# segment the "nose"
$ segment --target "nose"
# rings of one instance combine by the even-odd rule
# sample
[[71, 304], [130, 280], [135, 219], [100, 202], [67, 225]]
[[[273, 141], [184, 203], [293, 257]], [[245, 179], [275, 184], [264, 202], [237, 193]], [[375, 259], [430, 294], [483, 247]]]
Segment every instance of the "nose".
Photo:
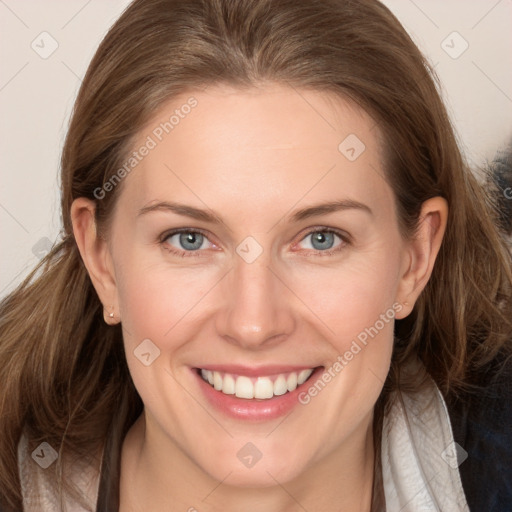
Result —
[[257, 350], [270, 347], [281, 342], [288, 337], [295, 327], [292, 294], [285, 284], [285, 280], [270, 265], [270, 258], [265, 257], [264, 251], [256, 261], [248, 263], [236, 255], [234, 259], [234, 267], [223, 281], [221, 292], [222, 296], [222, 306], [218, 312], [216, 324], [219, 335], [230, 343], [249, 350]]

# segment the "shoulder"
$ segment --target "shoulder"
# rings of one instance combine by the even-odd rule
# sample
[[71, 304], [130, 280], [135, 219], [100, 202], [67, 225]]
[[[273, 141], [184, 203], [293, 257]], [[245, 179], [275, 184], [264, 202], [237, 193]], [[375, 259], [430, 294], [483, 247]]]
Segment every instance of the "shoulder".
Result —
[[45, 474], [44, 467], [54, 456], [52, 452], [44, 447], [31, 453], [28, 446], [28, 437], [23, 432], [18, 445], [18, 466], [24, 509], [25, 512], [30, 512], [38, 510], [42, 512], [51, 512], [59, 510], [59, 505], [56, 498], [56, 493], [52, 492], [51, 483]]
[[60, 512], [64, 510], [72, 510], [78, 512], [95, 511], [99, 479], [98, 471], [94, 467], [77, 464], [70, 469], [68, 464], [62, 471], [70, 480], [79, 492], [81, 504], [77, 502], [68, 494], [61, 494], [58, 490], [58, 485], [55, 480], [55, 466], [60, 455], [47, 443], [43, 442], [34, 447], [30, 444], [28, 436], [24, 430], [17, 447], [18, 461], [18, 468], [23, 499], [24, 512]]
[[501, 372], [496, 373], [497, 366], [496, 362], [488, 367], [483, 375], [482, 386], [479, 390], [462, 394], [447, 401], [455, 442], [462, 448], [465, 460], [460, 464], [460, 473], [464, 488], [471, 510], [485, 510], [489, 512], [501, 512], [505, 510], [512, 510], [512, 361], [497, 360]]

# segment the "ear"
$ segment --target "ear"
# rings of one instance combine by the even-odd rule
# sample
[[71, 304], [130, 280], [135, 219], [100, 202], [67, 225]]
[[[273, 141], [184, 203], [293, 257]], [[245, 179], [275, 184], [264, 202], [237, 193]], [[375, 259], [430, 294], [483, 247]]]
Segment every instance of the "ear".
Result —
[[104, 319], [107, 324], [112, 325], [119, 323], [120, 319], [118, 311], [117, 289], [111, 254], [106, 240], [100, 236], [97, 230], [95, 218], [95, 203], [87, 198], [81, 197], [74, 200], [71, 207], [71, 217], [74, 235], [80, 254], [96, 291], [104, 307]]
[[406, 318], [413, 309], [415, 303], [431, 276], [435, 261], [439, 251], [446, 228], [448, 215], [448, 203], [443, 197], [434, 197], [424, 202], [420, 213], [418, 230], [414, 238], [406, 243], [405, 250], [404, 267], [397, 294], [403, 307], [396, 315], [397, 319]]

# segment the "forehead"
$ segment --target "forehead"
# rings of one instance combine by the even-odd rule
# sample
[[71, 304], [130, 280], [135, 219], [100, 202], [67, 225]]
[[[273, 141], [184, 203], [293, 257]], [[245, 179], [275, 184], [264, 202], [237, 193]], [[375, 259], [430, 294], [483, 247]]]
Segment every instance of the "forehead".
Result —
[[352, 196], [369, 199], [376, 195], [389, 194], [389, 188], [383, 179], [379, 131], [374, 121], [359, 107], [333, 94], [276, 85], [242, 90], [219, 85], [176, 97], [160, 108], [140, 132], [134, 145], [135, 152], [144, 145], [150, 147], [127, 179], [125, 195], [140, 207], [146, 206], [148, 202], [180, 197], [202, 208], [201, 199], [208, 198], [209, 205], [228, 206], [230, 202], [250, 204], [263, 212], [269, 208], [287, 209], [298, 203]]

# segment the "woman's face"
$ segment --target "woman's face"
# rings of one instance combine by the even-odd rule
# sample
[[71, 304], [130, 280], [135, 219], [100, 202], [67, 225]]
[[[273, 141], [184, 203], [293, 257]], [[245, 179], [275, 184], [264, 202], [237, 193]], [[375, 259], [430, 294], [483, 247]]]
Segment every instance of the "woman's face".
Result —
[[[109, 243], [115, 286], [115, 308], [121, 319], [129, 370], [145, 406], [146, 436], [163, 456], [169, 446], [218, 481], [228, 478], [232, 485], [272, 485], [293, 479], [327, 457], [360, 449], [369, 432], [373, 409], [389, 370], [393, 339], [393, 316], [402, 310], [404, 277], [411, 263], [409, 245], [400, 237], [392, 191], [385, 180], [377, 126], [365, 113], [333, 95], [272, 85], [261, 89], [239, 90], [220, 85], [174, 99], [141, 131], [135, 146], [137, 165], [127, 174], [114, 212]], [[294, 387], [310, 374], [308, 381]]]

